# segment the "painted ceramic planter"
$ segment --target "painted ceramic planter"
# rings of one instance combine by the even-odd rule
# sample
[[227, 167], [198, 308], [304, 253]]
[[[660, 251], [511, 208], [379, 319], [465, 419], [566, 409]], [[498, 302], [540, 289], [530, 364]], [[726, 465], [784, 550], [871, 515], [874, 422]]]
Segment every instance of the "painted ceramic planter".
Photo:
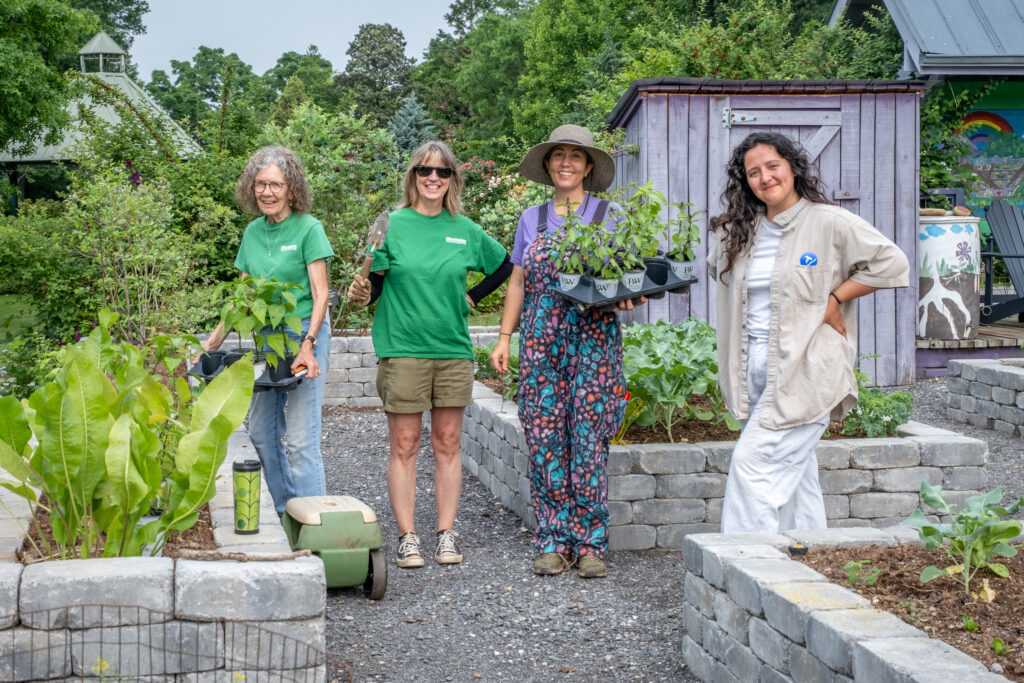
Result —
[[976, 338], [980, 322], [980, 242], [978, 230], [979, 217], [941, 216], [935, 217], [921, 216], [919, 225], [917, 250], [918, 258], [919, 292], [917, 337], [921, 338], [955, 340]]

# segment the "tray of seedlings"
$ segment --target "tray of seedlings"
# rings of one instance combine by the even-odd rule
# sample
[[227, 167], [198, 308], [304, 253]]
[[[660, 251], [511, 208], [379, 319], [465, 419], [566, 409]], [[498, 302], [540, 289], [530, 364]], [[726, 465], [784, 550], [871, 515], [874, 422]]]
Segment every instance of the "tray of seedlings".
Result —
[[243, 352], [239, 351], [217, 350], [205, 351], [200, 357], [199, 361], [190, 368], [188, 372], [192, 375], [208, 382], [218, 375], [225, 368], [242, 358]]
[[268, 363], [262, 374], [255, 379], [253, 392], [273, 391], [280, 393], [290, 392], [297, 388], [309, 370], [304, 366], [300, 366], [293, 375], [291, 365], [294, 360], [294, 356], [288, 355], [283, 360], [279, 358], [275, 366]]
[[[556, 292], [579, 308], [595, 307], [601, 310], [613, 310], [619, 302], [630, 299], [638, 303], [641, 297], [656, 299], [668, 293], [681, 293], [698, 280], [693, 275], [696, 245], [700, 243], [700, 228], [696, 218], [700, 212], [692, 212], [690, 203], [672, 204], [676, 215], [665, 222], [661, 217], [666, 203], [666, 198], [649, 183], [642, 187], [616, 212], [614, 224], [585, 225], [571, 210], [566, 216], [565, 228], [550, 252], [558, 270]], [[663, 254], [660, 249], [664, 244], [669, 251]]]

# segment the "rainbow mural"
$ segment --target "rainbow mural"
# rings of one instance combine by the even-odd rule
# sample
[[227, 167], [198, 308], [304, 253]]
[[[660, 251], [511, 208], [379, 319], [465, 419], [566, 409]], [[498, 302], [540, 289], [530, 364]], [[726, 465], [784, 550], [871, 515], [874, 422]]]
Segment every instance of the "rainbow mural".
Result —
[[964, 120], [961, 130], [973, 145], [976, 154], [983, 154], [989, 143], [989, 136], [996, 132], [1013, 132], [1013, 128], [1007, 120], [996, 113], [985, 111], [976, 111], [969, 114]]

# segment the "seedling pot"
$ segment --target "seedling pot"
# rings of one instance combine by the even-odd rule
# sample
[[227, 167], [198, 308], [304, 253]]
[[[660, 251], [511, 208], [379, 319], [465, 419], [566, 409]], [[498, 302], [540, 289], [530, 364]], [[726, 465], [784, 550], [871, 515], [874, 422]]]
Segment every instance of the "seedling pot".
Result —
[[578, 286], [582, 277], [582, 273], [569, 273], [558, 271], [559, 288], [565, 291], [569, 291]]
[[610, 299], [616, 295], [618, 289], [619, 279], [593, 278], [594, 287], [600, 295]]
[[645, 270], [629, 271], [623, 275], [620, 281], [625, 288], [632, 292], [638, 292], [643, 286], [645, 282]]
[[682, 261], [670, 259], [667, 259], [673, 273], [677, 277], [681, 279], [686, 279], [692, 277], [694, 269], [695, 263], [694, 261]]
[[190, 368], [189, 373], [202, 379], [207, 382], [211, 380], [225, 368], [242, 358], [244, 354], [239, 351], [214, 350], [205, 352], [200, 358], [198, 362]]

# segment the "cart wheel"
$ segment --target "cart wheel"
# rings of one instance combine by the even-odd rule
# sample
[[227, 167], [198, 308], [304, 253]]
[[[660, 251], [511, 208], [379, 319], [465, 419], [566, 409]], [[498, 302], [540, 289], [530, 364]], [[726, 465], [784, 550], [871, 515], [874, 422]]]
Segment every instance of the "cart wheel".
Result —
[[369, 551], [369, 564], [367, 577], [363, 585], [365, 595], [371, 599], [375, 600], [379, 600], [383, 598], [386, 590], [387, 580], [387, 563], [382, 549]]

